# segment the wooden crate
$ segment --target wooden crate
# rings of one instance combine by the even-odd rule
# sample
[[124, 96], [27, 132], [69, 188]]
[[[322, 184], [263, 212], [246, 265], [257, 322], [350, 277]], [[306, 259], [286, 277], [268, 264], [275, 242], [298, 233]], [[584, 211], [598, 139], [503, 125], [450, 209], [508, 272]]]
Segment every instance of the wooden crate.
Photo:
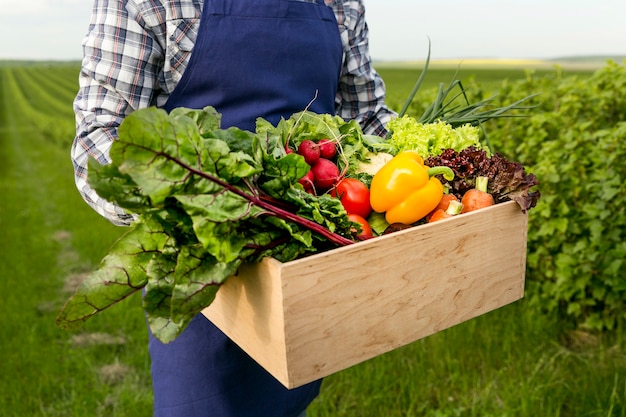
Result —
[[293, 388], [326, 376], [513, 302], [524, 296], [527, 230], [527, 217], [515, 202], [507, 202], [489, 208], [433, 223], [416, 227], [286, 263], [268, 258], [257, 264], [244, 265], [236, 277], [229, 278], [219, 291], [215, 300], [203, 313], [253, 358], [288, 388]]

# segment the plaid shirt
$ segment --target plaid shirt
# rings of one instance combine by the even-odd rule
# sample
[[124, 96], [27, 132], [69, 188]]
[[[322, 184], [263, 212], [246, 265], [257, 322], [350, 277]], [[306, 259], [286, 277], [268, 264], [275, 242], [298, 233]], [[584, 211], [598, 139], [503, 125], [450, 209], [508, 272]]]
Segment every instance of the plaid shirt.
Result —
[[[92, 157], [102, 164], [110, 163], [109, 152], [111, 144], [117, 138], [117, 129], [126, 115], [137, 109], [164, 105], [179, 81], [188, 63], [199, 28], [203, 0], [95, 0], [89, 30], [83, 42], [84, 57], [79, 78], [79, 91], [74, 102], [77, 130], [71, 152], [77, 187], [86, 202], [100, 214], [116, 225], [129, 225], [134, 218], [122, 209], [101, 198], [89, 186], [86, 179], [88, 159]], [[356, 119], [367, 133], [383, 135], [385, 131], [384, 125], [395, 114], [384, 105], [385, 91], [383, 81], [371, 66], [368, 44], [368, 28], [364, 19], [363, 0], [326, 0], [337, 18], [344, 50], [343, 67], [336, 99], [336, 113], [346, 120]]]

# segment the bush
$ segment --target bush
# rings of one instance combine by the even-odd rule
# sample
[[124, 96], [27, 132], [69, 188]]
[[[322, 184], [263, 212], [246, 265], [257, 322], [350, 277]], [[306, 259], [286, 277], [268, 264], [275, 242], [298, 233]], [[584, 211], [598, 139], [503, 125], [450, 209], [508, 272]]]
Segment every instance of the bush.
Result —
[[537, 106], [527, 118], [505, 118], [488, 122], [486, 127], [492, 147], [511, 159], [520, 161], [539, 178], [542, 196], [537, 207], [529, 212], [528, 263], [529, 298], [547, 312], [560, 312], [580, 326], [593, 329], [611, 329], [626, 316], [626, 280], [622, 271], [626, 257], [626, 189], [624, 185], [626, 176], [626, 67], [609, 61], [606, 66], [587, 77], [563, 77], [560, 71], [537, 78], [531, 71], [523, 81], [503, 82], [493, 105], [501, 106], [535, 93], [541, 94], [533, 100]]

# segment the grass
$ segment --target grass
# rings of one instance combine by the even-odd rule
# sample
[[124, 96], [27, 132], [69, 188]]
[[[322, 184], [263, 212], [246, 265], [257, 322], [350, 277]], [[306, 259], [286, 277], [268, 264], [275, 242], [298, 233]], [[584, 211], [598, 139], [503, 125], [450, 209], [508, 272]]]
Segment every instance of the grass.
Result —
[[[103, 220], [82, 201], [74, 187], [69, 156], [72, 132], [50, 138], [49, 118], [64, 117], [38, 109], [29, 102], [45, 92], [21, 91], [19, 85], [0, 68], [0, 252], [0, 293], [4, 295], [0, 308], [0, 354], [0, 415], [8, 417], [39, 416], [120, 416], [139, 417], [152, 415], [146, 328], [137, 296], [90, 320], [79, 332], [63, 332], [54, 325], [54, 317], [83, 273], [93, 269], [122, 230]], [[325, 378], [321, 394], [310, 407], [309, 417], [449, 416], [512, 417], [626, 417], [626, 370], [625, 331], [623, 327], [607, 335], [572, 331], [556, 318], [537, 314], [526, 299]], [[414, 68], [380, 68], [391, 96], [400, 104], [411, 89], [419, 71]], [[462, 74], [494, 87], [502, 78], [523, 76], [524, 70], [472, 70]], [[450, 81], [456, 69], [431, 69], [424, 88]], [[53, 76], [58, 71], [73, 77], [75, 73], [60, 65], [46, 68]], [[6, 66], [18, 72], [20, 66]]]
[[310, 415], [317, 416], [583, 416], [626, 416], [626, 392], [623, 341], [605, 335], [600, 337], [584, 333], [574, 334], [566, 340], [556, 319], [534, 315], [525, 302], [521, 301], [369, 361], [325, 379], [321, 396], [313, 403]]
[[[151, 416], [151, 396], [146, 346], [147, 338], [138, 299], [131, 300], [115, 308], [111, 315], [99, 317], [78, 333], [63, 332], [53, 323], [56, 314], [80, 274], [94, 267], [122, 230], [114, 227], [87, 208], [73, 185], [71, 164], [68, 155], [71, 133], [66, 138], [67, 148], [42, 135], [36, 124], [47, 122], [44, 114], [38, 121], [25, 109], [15, 108], [13, 100], [21, 93], [2, 76], [3, 90], [1, 108], [4, 122], [0, 128], [1, 145], [0, 206], [0, 250], [3, 256], [0, 266], [0, 293], [5, 294], [0, 305], [1, 325], [0, 349], [3, 359], [0, 365], [0, 416]], [[84, 335], [96, 335], [90, 339]]]

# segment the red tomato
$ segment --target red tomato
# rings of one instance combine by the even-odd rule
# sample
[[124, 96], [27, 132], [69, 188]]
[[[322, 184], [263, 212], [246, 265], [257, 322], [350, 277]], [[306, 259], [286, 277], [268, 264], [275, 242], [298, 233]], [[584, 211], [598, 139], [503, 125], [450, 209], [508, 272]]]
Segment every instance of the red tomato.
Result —
[[[356, 235], [357, 239], [361, 240], [365, 240], [373, 237], [373, 233], [371, 228], [369, 224], [365, 218], [356, 214], [349, 214], [348, 216], [349, 220], [361, 224], [361, 232]], [[353, 230], [353, 233], [356, 233], [356, 230]]]
[[348, 214], [356, 214], [364, 218], [368, 217], [372, 210], [370, 202], [370, 192], [366, 185], [358, 179], [352, 178], [343, 178], [329, 193], [334, 197], [339, 198], [344, 208]]

